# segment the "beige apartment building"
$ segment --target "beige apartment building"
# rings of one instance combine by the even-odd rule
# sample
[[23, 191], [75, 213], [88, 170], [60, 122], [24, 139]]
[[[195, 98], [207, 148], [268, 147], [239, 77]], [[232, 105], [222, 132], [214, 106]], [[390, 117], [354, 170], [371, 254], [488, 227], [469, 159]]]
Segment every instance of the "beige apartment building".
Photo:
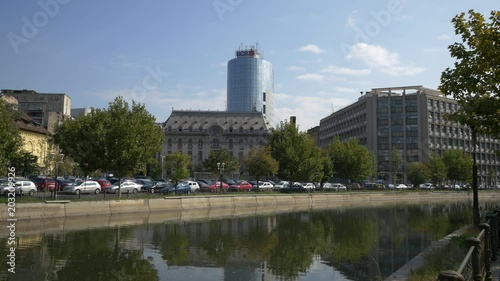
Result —
[[[457, 101], [446, 97], [438, 91], [420, 86], [408, 86], [404, 87], [375, 88], [359, 97], [358, 101], [335, 112], [320, 120], [319, 137], [319, 145], [324, 148], [336, 137], [345, 140], [356, 138], [371, 151], [375, 154], [378, 164], [377, 168], [378, 178], [387, 182], [392, 181], [391, 172], [390, 154], [393, 147], [399, 150], [403, 157], [403, 164], [399, 170], [399, 180], [406, 183], [405, 166], [412, 162], [426, 162], [432, 153], [440, 154], [446, 149], [456, 149], [472, 154], [472, 139], [470, 129], [455, 122], [448, 121], [444, 116], [457, 110]], [[476, 153], [478, 168], [478, 183], [484, 186], [491, 185], [491, 182], [500, 183], [500, 157], [495, 154], [495, 150], [500, 150], [500, 140], [486, 135], [479, 135]]]

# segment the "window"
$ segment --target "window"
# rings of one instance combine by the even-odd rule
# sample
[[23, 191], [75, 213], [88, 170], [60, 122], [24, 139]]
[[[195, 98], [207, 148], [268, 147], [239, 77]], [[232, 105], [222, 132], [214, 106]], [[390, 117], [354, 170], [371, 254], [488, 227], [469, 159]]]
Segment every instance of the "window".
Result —
[[266, 92], [263, 92], [263, 101], [266, 101]]
[[203, 141], [204, 140], [200, 139], [198, 141], [198, 148], [201, 149], [202, 149], [203, 145]]
[[182, 139], [178, 139], [178, 150], [182, 150]]
[[192, 139], [188, 139], [188, 149], [192, 149], [193, 144], [193, 140]]
[[266, 112], [266, 105], [263, 105], [263, 114], [267, 113]]

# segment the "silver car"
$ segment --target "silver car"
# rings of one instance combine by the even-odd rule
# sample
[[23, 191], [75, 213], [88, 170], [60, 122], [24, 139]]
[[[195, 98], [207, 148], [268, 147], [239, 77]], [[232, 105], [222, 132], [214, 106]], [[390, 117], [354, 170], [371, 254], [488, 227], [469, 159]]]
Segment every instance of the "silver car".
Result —
[[76, 181], [75, 184], [64, 187], [63, 192], [64, 193], [72, 194], [89, 193], [93, 193], [97, 194], [101, 192], [101, 187], [99, 183], [95, 181]]
[[[136, 193], [141, 191], [141, 185], [131, 181], [126, 181], [121, 183], [121, 192], [124, 193], [130, 192], [131, 193]], [[105, 193], [117, 193], [118, 191], [119, 186], [118, 183], [115, 183], [114, 185], [106, 187], [104, 190]]]

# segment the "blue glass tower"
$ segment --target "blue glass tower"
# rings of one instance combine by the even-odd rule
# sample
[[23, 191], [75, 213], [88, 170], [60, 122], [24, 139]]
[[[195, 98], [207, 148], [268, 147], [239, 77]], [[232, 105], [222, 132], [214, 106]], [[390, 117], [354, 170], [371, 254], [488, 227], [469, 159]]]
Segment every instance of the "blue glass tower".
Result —
[[241, 48], [236, 51], [236, 57], [228, 62], [227, 89], [227, 112], [262, 112], [268, 122], [272, 123], [274, 110], [273, 101], [274, 84], [273, 67], [270, 62], [263, 59], [259, 51], [256, 47], [251, 46], [250, 48]]

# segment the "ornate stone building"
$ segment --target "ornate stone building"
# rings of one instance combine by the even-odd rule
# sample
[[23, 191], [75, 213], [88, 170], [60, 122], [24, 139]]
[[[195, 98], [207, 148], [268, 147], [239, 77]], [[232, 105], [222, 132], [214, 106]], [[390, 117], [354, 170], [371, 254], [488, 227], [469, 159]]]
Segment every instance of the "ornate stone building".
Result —
[[248, 155], [251, 148], [255, 146], [260, 147], [266, 144], [270, 126], [261, 112], [248, 112], [240, 113], [220, 111], [188, 111], [174, 110], [163, 125], [163, 129], [165, 133], [165, 138], [162, 149], [162, 155], [167, 155], [179, 151], [191, 157], [193, 166], [202, 163], [209, 155], [212, 150], [218, 150], [223, 148], [228, 149], [235, 158], [240, 159]]

